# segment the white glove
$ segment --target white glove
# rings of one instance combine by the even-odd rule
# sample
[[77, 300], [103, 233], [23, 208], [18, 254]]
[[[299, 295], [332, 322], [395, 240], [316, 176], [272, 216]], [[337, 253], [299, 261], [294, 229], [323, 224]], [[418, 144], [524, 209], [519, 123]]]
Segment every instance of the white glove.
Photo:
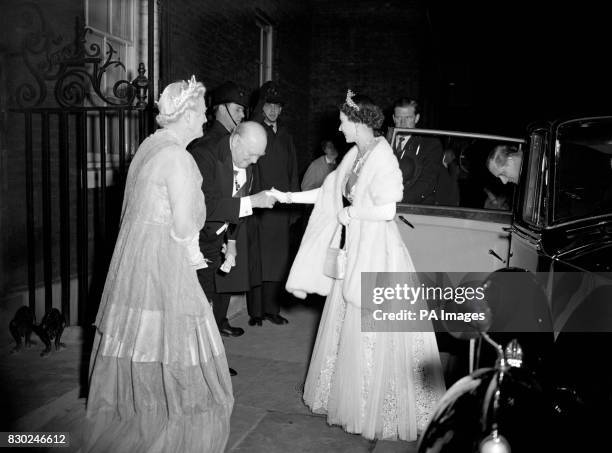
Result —
[[235, 261], [235, 257], [231, 255], [230, 255], [225, 258], [224, 263], [220, 266], [220, 270], [225, 273], [229, 273], [230, 272], [232, 267], [235, 267], [236, 263]]
[[191, 237], [185, 238], [179, 238], [171, 229], [170, 234], [171, 238], [184, 247], [186, 251], [189, 264], [195, 269], [202, 269], [208, 267], [205, 259], [203, 255], [200, 250], [199, 243], [199, 233], [197, 233]]
[[265, 191], [267, 195], [273, 197], [278, 201], [282, 203], [289, 203], [291, 202], [288, 193], [283, 192], [279, 191], [273, 187], [271, 188], [273, 189]]
[[352, 218], [349, 210], [351, 206], [348, 206], [339, 211], [338, 216], [338, 220], [341, 224], [345, 226], [349, 224]]
[[228, 274], [231, 270], [231, 268], [236, 266], [236, 259], [237, 253], [236, 240], [228, 240], [227, 244], [223, 244], [222, 251], [225, 255], [225, 259], [221, 266], [220, 265], [220, 270]]

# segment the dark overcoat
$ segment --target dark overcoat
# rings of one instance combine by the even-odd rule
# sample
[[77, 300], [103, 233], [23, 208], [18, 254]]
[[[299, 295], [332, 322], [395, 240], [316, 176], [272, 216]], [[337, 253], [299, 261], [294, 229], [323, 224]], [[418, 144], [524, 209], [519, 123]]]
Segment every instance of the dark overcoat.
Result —
[[[299, 213], [294, 206], [277, 203], [272, 210], [259, 210], [256, 215], [259, 233], [261, 257], [262, 277], [263, 281], [284, 281], [288, 274], [290, 263], [290, 232], [291, 224], [299, 217]], [[267, 144], [265, 155], [258, 160], [255, 170], [257, 174], [256, 182], [257, 187], [256, 192], [269, 189], [273, 187], [281, 191], [295, 192], [300, 190], [298, 179], [296, 149], [291, 135], [286, 127], [279, 123], [276, 134], [272, 127], [262, 122], [267, 134]]]
[[198, 150], [202, 151], [203, 150], [208, 149], [213, 146], [222, 138], [230, 135], [230, 133], [219, 121], [215, 120], [212, 122], [206, 124], [204, 135], [190, 143], [187, 148], [192, 154]]

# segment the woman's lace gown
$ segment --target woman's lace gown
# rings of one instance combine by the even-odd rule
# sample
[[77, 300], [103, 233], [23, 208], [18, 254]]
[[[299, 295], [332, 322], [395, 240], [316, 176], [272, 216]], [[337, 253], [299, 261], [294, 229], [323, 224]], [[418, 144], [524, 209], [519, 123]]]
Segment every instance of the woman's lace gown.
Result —
[[[362, 220], [353, 218], [347, 229], [347, 274], [344, 280], [335, 280], [327, 297], [308, 371], [303, 398], [313, 412], [327, 414], [328, 423], [342, 426], [347, 432], [360, 434], [369, 439], [399, 439], [412, 441], [424, 430], [437, 404], [445, 390], [442, 368], [435, 336], [430, 326], [429, 332], [362, 332], [360, 294], [361, 272], [416, 272], [394, 220]], [[391, 150], [386, 141], [379, 139], [358, 178], [350, 174], [357, 150], [350, 151], [338, 168], [325, 182], [310, 223], [303, 242], [304, 256], [308, 256], [309, 250], [320, 249], [319, 243], [335, 228], [337, 211], [340, 207], [340, 192], [352, 203], [358, 203], [361, 208], [375, 211], [386, 197], [391, 201], [401, 198], [401, 173]], [[300, 271], [317, 261], [312, 258], [305, 258], [303, 262], [294, 266], [292, 273]], [[324, 204], [333, 205], [325, 213]], [[347, 290], [353, 301], [346, 301]], [[326, 230], [328, 234], [317, 234]], [[374, 202], [378, 195], [379, 203]]]
[[[176, 200], [187, 204], [193, 234], [197, 234], [204, 222], [206, 214], [199, 170], [192, 158], [169, 131], [160, 130], [144, 141], [131, 163], [126, 186], [121, 226], [95, 325], [97, 329], [90, 365], [91, 376], [87, 410], [85, 451], [114, 452], [223, 452], [229, 435], [229, 421], [233, 405], [232, 388], [224, 348], [210, 307], [187, 256], [184, 246], [170, 237]], [[172, 201], [162, 173], [179, 179], [183, 193]]]
[[309, 367], [303, 399], [314, 413], [327, 414], [327, 423], [341, 426], [350, 433], [357, 433], [369, 439], [399, 439], [412, 441], [424, 430], [438, 402], [444, 393], [442, 370], [434, 333], [386, 332], [361, 332], [361, 312], [359, 308], [345, 302], [342, 296], [341, 284], [335, 284], [326, 301]]

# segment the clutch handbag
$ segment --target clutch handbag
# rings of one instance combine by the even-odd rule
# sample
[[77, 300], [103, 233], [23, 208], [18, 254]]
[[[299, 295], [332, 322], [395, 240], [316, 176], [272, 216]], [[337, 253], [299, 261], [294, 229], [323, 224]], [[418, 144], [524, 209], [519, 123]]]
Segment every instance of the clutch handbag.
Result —
[[341, 234], [342, 225], [339, 224], [330, 242], [330, 246], [327, 250], [324, 265], [323, 273], [327, 276], [336, 279], [344, 279], [346, 268], [346, 250], [339, 247]]

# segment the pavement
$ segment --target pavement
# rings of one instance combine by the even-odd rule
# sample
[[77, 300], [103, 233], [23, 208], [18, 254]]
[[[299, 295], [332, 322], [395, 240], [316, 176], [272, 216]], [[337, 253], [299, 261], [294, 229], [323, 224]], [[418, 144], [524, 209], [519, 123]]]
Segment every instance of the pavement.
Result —
[[[416, 442], [369, 441], [358, 435], [348, 434], [340, 428], [327, 425], [325, 417], [312, 414], [302, 402], [302, 390], [322, 308], [321, 300], [310, 303], [295, 303], [283, 309], [282, 313], [291, 323], [279, 326], [266, 321], [260, 328], [247, 326], [248, 316], [243, 309], [231, 318], [232, 325], [245, 328], [246, 332], [242, 337], [224, 339], [229, 365], [238, 371], [238, 375], [232, 378], [235, 400], [235, 404], [231, 420], [231, 433], [225, 452], [274, 453], [279, 452], [372, 452], [377, 453], [416, 452]], [[86, 371], [89, 352], [84, 350], [82, 337], [74, 334], [72, 340], [67, 342], [65, 349], [42, 358], [38, 355], [42, 348], [40, 344], [16, 354], [10, 354], [9, 344], [0, 346], [0, 384], [2, 391], [0, 402], [3, 408], [1, 431], [16, 431], [71, 432], [71, 447], [46, 450], [64, 453], [76, 451], [80, 444], [80, 426], [85, 414], [85, 397], [81, 387]]]

